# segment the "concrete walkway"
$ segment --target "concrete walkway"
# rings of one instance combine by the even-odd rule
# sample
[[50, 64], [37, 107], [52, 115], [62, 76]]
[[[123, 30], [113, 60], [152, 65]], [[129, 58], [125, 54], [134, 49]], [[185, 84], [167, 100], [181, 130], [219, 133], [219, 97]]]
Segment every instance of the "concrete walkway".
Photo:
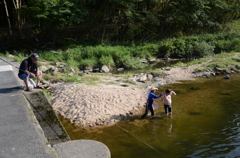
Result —
[[[24, 94], [26, 94], [23, 89], [19, 87], [24, 84], [17, 76], [18, 70], [5, 62], [0, 60], [0, 126], [0, 158], [110, 158], [110, 152], [106, 145], [100, 142], [91, 140], [80, 140], [70, 141], [54, 144], [52, 147], [47, 138], [43, 130], [35, 116], [31, 107]], [[8, 62], [19, 68], [19, 64], [10, 59]], [[5, 58], [2, 59], [6, 60]]]
[[6, 63], [0, 60], [0, 112], [0, 157], [3, 158], [53, 158], [58, 157], [57, 153], [49, 144], [31, 109], [31, 108], [23, 95], [23, 90], [19, 89], [20, 84], [13, 72], [13, 68]]

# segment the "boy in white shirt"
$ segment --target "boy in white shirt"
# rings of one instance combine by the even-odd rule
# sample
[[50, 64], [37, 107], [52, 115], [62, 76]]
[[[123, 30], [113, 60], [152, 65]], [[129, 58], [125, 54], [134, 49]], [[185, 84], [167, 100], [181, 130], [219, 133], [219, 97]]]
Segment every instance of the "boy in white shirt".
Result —
[[165, 91], [167, 92], [162, 95], [162, 99], [164, 106], [164, 108], [166, 115], [171, 115], [172, 113], [172, 108], [171, 103], [172, 105], [171, 95], [175, 95], [177, 94], [173, 91], [170, 90], [172, 89], [168, 89]]

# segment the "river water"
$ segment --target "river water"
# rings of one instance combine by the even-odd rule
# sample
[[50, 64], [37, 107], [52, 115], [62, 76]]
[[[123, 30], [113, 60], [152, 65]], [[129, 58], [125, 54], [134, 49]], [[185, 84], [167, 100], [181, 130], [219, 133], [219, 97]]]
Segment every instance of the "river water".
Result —
[[[166, 85], [163, 89], [170, 88], [178, 94], [172, 97], [173, 103], [173, 113], [172, 117], [164, 116], [164, 110], [162, 105], [155, 111], [156, 117], [153, 119], [147, 119], [140, 120], [138, 115], [120, 122], [116, 125], [102, 128], [83, 128], [74, 126], [62, 118], [60, 118], [69, 135], [72, 140], [83, 139], [90, 139], [99, 141], [105, 144], [110, 150], [112, 158], [157, 158], [161, 157], [170, 158], [194, 157], [198, 158], [205, 157], [240, 157], [240, 74], [234, 74], [227, 80], [220, 76], [216, 76], [209, 78], [199, 78], [194, 81], [185, 81], [180, 84], [176, 84]], [[159, 93], [164, 93], [160, 91]]]

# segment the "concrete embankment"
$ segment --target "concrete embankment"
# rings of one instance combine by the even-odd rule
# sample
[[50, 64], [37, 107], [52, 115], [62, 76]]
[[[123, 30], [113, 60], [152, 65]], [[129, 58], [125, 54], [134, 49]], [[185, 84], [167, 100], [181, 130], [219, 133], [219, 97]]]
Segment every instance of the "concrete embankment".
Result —
[[[0, 61], [0, 107], [1, 105], [0, 115], [1, 119], [0, 124], [0, 157], [3, 158], [41, 158], [39, 157], [48, 158], [110, 158], [110, 151], [105, 145], [100, 142], [89, 140], [79, 140], [71, 141], [65, 130], [62, 126], [51, 106], [42, 91], [26, 92], [19, 88], [22, 83], [17, 77], [16, 75], [18, 71], [11, 66], [1, 60]], [[16, 63], [10, 61], [13, 65], [20, 66]]]

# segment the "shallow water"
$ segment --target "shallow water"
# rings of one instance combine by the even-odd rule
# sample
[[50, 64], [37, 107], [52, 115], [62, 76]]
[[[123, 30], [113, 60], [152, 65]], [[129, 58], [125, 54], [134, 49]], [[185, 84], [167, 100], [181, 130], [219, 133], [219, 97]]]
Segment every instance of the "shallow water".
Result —
[[223, 79], [223, 76], [218, 76], [208, 79], [204, 78], [200, 78], [195, 81], [182, 82], [182, 84], [176, 84], [168, 85], [163, 89], [170, 88], [178, 94], [172, 97], [173, 103], [173, 117], [165, 117], [162, 103], [156, 111], [155, 109], [156, 118], [152, 119], [147, 119], [139, 120], [140, 116], [136, 116], [124, 121], [119, 122], [118, 125], [124, 128], [127, 132], [115, 125], [110, 127], [100, 128], [97, 129], [76, 127], [70, 124], [66, 120], [61, 119], [63, 124], [72, 140], [81, 139], [93, 139], [104, 143], [110, 150], [112, 158], [155, 158], [164, 157], [168, 158], [193, 157], [240, 157], [240, 94], [240, 75], [237, 74], [229, 76], [232, 77], [228, 80]]

